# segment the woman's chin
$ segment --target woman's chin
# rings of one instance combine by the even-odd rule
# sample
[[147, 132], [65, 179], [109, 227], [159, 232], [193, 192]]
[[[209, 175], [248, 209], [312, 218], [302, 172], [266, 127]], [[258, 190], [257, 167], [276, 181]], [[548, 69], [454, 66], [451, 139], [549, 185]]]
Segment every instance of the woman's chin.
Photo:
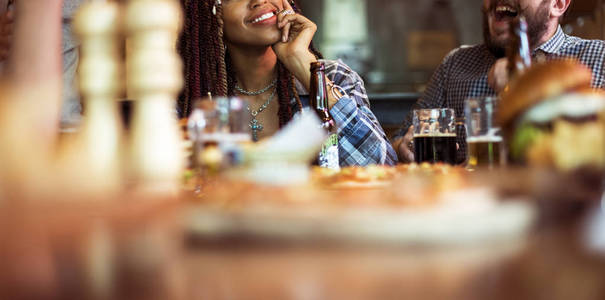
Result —
[[281, 39], [281, 31], [275, 28], [271, 28], [263, 31], [262, 34], [257, 36], [259, 38], [255, 39], [255, 40], [269, 46], [274, 44], [280, 41]]
[[256, 48], [261, 47], [270, 47], [274, 45], [279, 42], [280, 42], [281, 38], [277, 37], [279, 38], [272, 39], [268, 39], [258, 40], [253, 43], [246, 44], [248, 45], [248, 46]]
[[256, 48], [257, 47], [269, 47], [281, 41], [281, 33], [270, 33], [272, 34], [255, 35], [249, 37], [245, 39], [242, 39], [238, 42], [231, 41], [232, 44], [237, 44], [241, 46], [248, 46]]
[[268, 36], [266, 40], [268, 45], [273, 45], [281, 41], [281, 35], [279, 33], [274, 35]]
[[276, 37], [278, 38], [270, 39], [265, 39], [259, 43], [261, 47], [262, 46], [270, 47], [276, 44], [281, 41], [281, 37]]

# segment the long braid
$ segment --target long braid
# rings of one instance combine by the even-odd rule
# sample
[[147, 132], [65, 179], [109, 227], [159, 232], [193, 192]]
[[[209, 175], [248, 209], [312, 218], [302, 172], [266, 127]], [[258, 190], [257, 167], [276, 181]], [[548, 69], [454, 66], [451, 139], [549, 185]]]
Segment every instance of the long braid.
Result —
[[294, 76], [293, 75], [290, 81], [289, 79], [289, 88], [290, 92], [293, 96], [295, 101], [296, 101], [297, 109], [298, 111], [302, 111], [303, 107], [303, 105], [297, 90], [296, 87], [296, 80]]
[[[187, 51], [189, 52], [192, 57], [192, 63], [189, 67], [190, 69], [189, 76], [193, 75], [194, 80], [190, 82], [190, 96], [200, 97], [198, 96], [201, 95], [201, 56], [197, 53], [193, 55], [194, 51], [199, 51], [198, 47], [196, 47], [200, 42], [200, 24], [189, 19], [188, 22], [191, 29], [190, 36], [190, 40]], [[199, 1], [189, 0], [190, 3], [193, 2], [191, 10], [192, 11], [196, 12], [200, 10], [200, 5]]]
[[277, 62], [278, 78], [277, 86], [276, 86], [278, 94], [278, 102], [279, 104], [278, 115], [280, 127], [285, 125], [291, 119], [292, 115], [292, 108], [290, 104], [289, 89], [289, 82], [292, 75], [290, 75], [289, 71], [285, 68], [281, 62]]
[[[188, 99], [200, 97], [199, 96], [201, 93], [201, 77], [200, 73], [201, 68], [200, 55], [193, 52], [198, 49], [195, 45], [199, 44], [200, 28], [199, 23], [194, 22], [190, 19], [188, 22], [191, 29], [190, 34], [190, 40], [188, 43], [187, 51], [191, 58], [192, 63], [188, 64], [186, 72], [189, 76], [193, 76], [193, 80], [186, 80], [187, 84], [186, 83], [185, 88], [189, 90], [188, 94]], [[190, 0], [189, 1], [191, 4], [191, 11], [199, 11], [200, 5], [198, 1]], [[187, 104], [186, 109], [188, 115], [190, 108], [190, 101], [186, 101]]]
[[[182, 34], [177, 43], [177, 47], [180, 52], [184, 62], [187, 62], [193, 59], [191, 55], [191, 43], [189, 42], [192, 39], [191, 34], [191, 29], [194, 25], [189, 18], [184, 18], [184, 26]], [[185, 80], [183, 90], [177, 101], [178, 107], [185, 111], [189, 111], [189, 103], [184, 99], [188, 99], [191, 97], [190, 92], [191, 89], [190, 82], [195, 80], [195, 78], [190, 78], [190, 80]], [[192, 5], [192, 1], [186, 1], [181, 3], [183, 8], [185, 12], [191, 10]], [[184, 74], [189, 74], [193, 73], [190, 69], [190, 65], [185, 63], [184, 64]]]
[[218, 23], [217, 31], [218, 47], [218, 69], [217, 71], [218, 75], [217, 82], [218, 86], [216, 92], [218, 96], [228, 96], [228, 84], [226, 62], [226, 49], [224, 41], [224, 25], [222, 15], [223, 17], [223, 10], [222, 5], [216, 5], [216, 19]]
[[[203, 82], [201, 82], [202, 88], [204, 93], [215, 93], [214, 87], [215, 77], [214, 72], [211, 71], [213, 68], [216, 61], [214, 54], [214, 46], [216, 38], [215, 34], [213, 34], [216, 29], [214, 29], [212, 17], [210, 13], [209, 1], [203, 1], [203, 5], [200, 6], [200, 10], [198, 13], [199, 17], [202, 21], [200, 35], [201, 44], [197, 44], [198, 50], [197, 55], [202, 56], [202, 76]], [[195, 20], [195, 16], [190, 17]]]
[[[227, 87], [228, 95], [235, 95], [235, 85], [236, 83], [235, 72], [227, 72]], [[227, 52], [226, 51], [225, 60], [226, 70], [233, 70], [232, 63], [231, 65], [231, 60]]]
[[208, 0], [210, 1], [204, 1], [206, 4], [205, 10], [206, 12], [205, 17], [207, 21], [205, 22], [206, 26], [205, 31], [211, 33], [210, 35], [206, 37], [208, 43], [205, 49], [206, 55], [212, 59], [205, 59], [208, 68], [204, 70], [207, 72], [208, 80], [208, 92], [217, 95], [218, 81], [217, 77], [218, 77], [217, 71], [218, 57], [220, 52], [219, 49], [218, 28], [219, 24], [217, 18], [213, 17], [214, 16], [208, 14], [207, 11], [213, 9], [214, 5], [210, 3], [214, 1]]

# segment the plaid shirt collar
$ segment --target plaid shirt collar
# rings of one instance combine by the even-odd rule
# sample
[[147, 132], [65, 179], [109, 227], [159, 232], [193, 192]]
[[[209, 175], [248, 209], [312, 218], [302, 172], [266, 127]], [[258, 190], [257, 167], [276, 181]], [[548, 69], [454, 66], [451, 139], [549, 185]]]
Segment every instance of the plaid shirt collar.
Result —
[[556, 33], [550, 39], [535, 50], [534, 52], [540, 50], [548, 54], [558, 54], [565, 43], [566, 38], [567, 40], [567, 36], [562, 30], [561, 26], [558, 26]]

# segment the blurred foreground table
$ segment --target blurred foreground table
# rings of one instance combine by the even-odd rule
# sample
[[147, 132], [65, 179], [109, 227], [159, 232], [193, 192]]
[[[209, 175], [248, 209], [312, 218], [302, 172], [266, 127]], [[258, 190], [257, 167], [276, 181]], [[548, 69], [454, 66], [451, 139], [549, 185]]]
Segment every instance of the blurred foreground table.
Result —
[[561, 219], [547, 214], [542, 216], [537, 228], [525, 239], [443, 248], [435, 248], [418, 246], [394, 247], [370, 245], [335, 245], [329, 242], [301, 242], [291, 243], [235, 237], [216, 239], [187, 238], [183, 263], [186, 281], [186, 295], [192, 299], [546, 299], [550, 300], [565, 299], [605, 299], [605, 249], [590, 245], [598, 242], [599, 236], [605, 237], [605, 223], [595, 223], [595, 216], [601, 209], [596, 207], [588, 210], [580, 210]]
[[406, 299], [557, 299], [605, 300], [605, 223], [603, 210], [596, 202], [589, 207], [567, 208], [564, 215], [546, 205], [541, 205], [541, 216], [535, 229], [527, 237], [447, 247], [434, 247], [415, 245], [395, 246], [327, 241], [293, 241], [263, 240], [246, 236], [234, 236], [212, 239], [189, 235], [184, 226], [186, 213], [194, 203], [161, 198], [155, 205], [137, 203], [135, 197], [128, 197], [108, 207], [94, 206], [83, 209], [73, 205], [31, 210], [15, 210], [27, 213], [16, 215], [7, 206], [2, 212], [0, 236], [0, 299]]

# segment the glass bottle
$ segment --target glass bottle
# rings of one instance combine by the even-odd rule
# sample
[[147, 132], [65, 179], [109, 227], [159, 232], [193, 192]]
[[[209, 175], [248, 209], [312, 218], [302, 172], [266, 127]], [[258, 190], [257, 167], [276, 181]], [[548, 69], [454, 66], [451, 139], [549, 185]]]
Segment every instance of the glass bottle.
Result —
[[311, 63], [310, 100], [311, 108], [315, 111], [321, 122], [321, 127], [328, 131], [328, 137], [322, 146], [318, 159], [318, 163], [320, 167], [335, 169], [339, 169], [338, 136], [334, 120], [329, 111], [328, 96], [328, 92], [325, 73], [325, 66], [323, 62], [315, 62]]

